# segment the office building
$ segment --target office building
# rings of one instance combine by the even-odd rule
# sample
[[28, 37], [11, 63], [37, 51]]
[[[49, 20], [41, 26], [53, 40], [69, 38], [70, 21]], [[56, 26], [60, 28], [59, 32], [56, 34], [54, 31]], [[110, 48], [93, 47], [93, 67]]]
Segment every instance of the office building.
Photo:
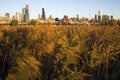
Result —
[[26, 21], [29, 22], [30, 16], [30, 8], [29, 4], [26, 4]]
[[98, 20], [100, 23], [101, 19], [101, 11], [98, 11]]
[[25, 22], [29, 22], [30, 16], [30, 8], [28, 3], [25, 8], [22, 8], [22, 21]]
[[42, 8], [42, 20], [46, 20], [46, 17], [44, 8]]
[[97, 14], [95, 14], [95, 21], [97, 21]]
[[109, 16], [107, 15], [103, 15], [102, 18], [102, 20], [109, 20]]
[[79, 21], [79, 15], [77, 13], [76, 19], [77, 17], [77, 21]]
[[41, 19], [41, 15], [39, 13], [38, 15], [38, 19]]
[[16, 14], [16, 18], [18, 22], [21, 22], [22, 20], [22, 16], [20, 12], [17, 12]]
[[111, 18], [112, 21], [114, 19], [112, 15]]

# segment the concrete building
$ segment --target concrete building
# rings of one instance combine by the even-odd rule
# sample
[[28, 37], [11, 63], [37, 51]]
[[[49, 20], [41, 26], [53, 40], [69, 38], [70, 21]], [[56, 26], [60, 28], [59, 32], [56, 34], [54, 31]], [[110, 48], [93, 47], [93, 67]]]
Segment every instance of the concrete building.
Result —
[[22, 16], [20, 12], [17, 12], [16, 14], [16, 18], [18, 22], [21, 22], [22, 20]]
[[101, 11], [98, 11], [98, 20], [100, 23], [101, 19]]
[[109, 20], [109, 16], [107, 15], [103, 15], [102, 18], [102, 20]]

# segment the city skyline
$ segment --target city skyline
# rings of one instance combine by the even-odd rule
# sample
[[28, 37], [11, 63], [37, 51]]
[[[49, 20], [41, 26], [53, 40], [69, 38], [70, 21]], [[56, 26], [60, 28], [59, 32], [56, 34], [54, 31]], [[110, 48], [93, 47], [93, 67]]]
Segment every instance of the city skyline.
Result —
[[116, 19], [120, 18], [120, 14], [119, 16], [120, 11], [120, 7], [119, 5], [120, 1], [118, 0], [108, 0], [110, 1], [106, 0], [91, 0], [93, 1], [87, 0], [73, 0], [75, 1], [71, 0], [67, 1], [60, 0], [60, 1], [55, 0], [49, 1], [51, 0], [46, 0], [42, 1], [42, 0], [37, 1], [29, 0], [11, 0], [13, 1], [5, 0], [1, 0], [0, 5], [0, 16], [4, 16], [6, 12], [7, 13], [10, 13], [11, 16], [15, 14], [17, 12], [21, 12], [23, 7], [28, 3], [30, 4], [30, 18], [33, 19], [31, 18], [37, 19], [38, 17], [39, 12], [42, 16], [41, 9], [44, 8], [45, 8], [46, 13], [46, 17], [50, 16], [48, 15], [53, 15], [51, 16], [56, 17], [63, 18], [64, 15], [68, 15], [70, 17], [76, 17], [77, 14], [79, 14], [79, 18], [80, 17], [94, 18], [94, 15], [100, 10], [102, 15], [104, 14], [113, 15]]

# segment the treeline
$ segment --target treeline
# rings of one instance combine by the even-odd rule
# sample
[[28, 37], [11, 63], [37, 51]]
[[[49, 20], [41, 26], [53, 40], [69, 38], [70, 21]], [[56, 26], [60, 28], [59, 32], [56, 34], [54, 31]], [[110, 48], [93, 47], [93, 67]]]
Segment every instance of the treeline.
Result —
[[120, 80], [120, 27], [62, 27], [41, 26], [37, 27], [21, 27], [23, 28], [17, 27], [6, 27], [0, 28], [0, 80]]

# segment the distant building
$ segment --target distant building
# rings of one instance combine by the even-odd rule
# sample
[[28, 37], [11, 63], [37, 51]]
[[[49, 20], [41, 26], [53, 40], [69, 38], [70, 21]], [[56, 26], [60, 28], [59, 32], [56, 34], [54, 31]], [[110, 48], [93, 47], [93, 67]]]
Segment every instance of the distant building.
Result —
[[53, 15], [49, 15], [49, 18], [47, 20], [48, 23], [55, 23], [55, 19], [51, 16]]
[[41, 19], [41, 15], [39, 13], [38, 15], [38, 19]]
[[67, 22], [69, 19], [67, 15], [64, 15], [64, 19], [63, 17], [64, 22]]
[[30, 7], [28, 3], [25, 8], [22, 8], [22, 21], [25, 22], [29, 22], [30, 17], [30, 13], [29, 10], [30, 12]]
[[107, 15], [103, 15], [102, 18], [102, 20], [109, 20], [109, 16]]
[[101, 11], [98, 11], [98, 20], [100, 23], [101, 19]]
[[111, 16], [111, 20], [115, 19], [113, 18], [115, 17]]
[[22, 16], [20, 12], [17, 12], [16, 14], [16, 18], [18, 22], [21, 22], [22, 20]]
[[79, 21], [79, 15], [77, 13], [76, 19], [77, 17], [77, 21]]
[[44, 8], [42, 8], [42, 20], [46, 20], [46, 17]]
[[10, 13], [5, 13], [5, 17], [9, 19], [10, 19]]
[[49, 19], [53, 19], [52, 15], [49, 15]]
[[95, 14], [95, 21], [97, 21], [97, 14]]

